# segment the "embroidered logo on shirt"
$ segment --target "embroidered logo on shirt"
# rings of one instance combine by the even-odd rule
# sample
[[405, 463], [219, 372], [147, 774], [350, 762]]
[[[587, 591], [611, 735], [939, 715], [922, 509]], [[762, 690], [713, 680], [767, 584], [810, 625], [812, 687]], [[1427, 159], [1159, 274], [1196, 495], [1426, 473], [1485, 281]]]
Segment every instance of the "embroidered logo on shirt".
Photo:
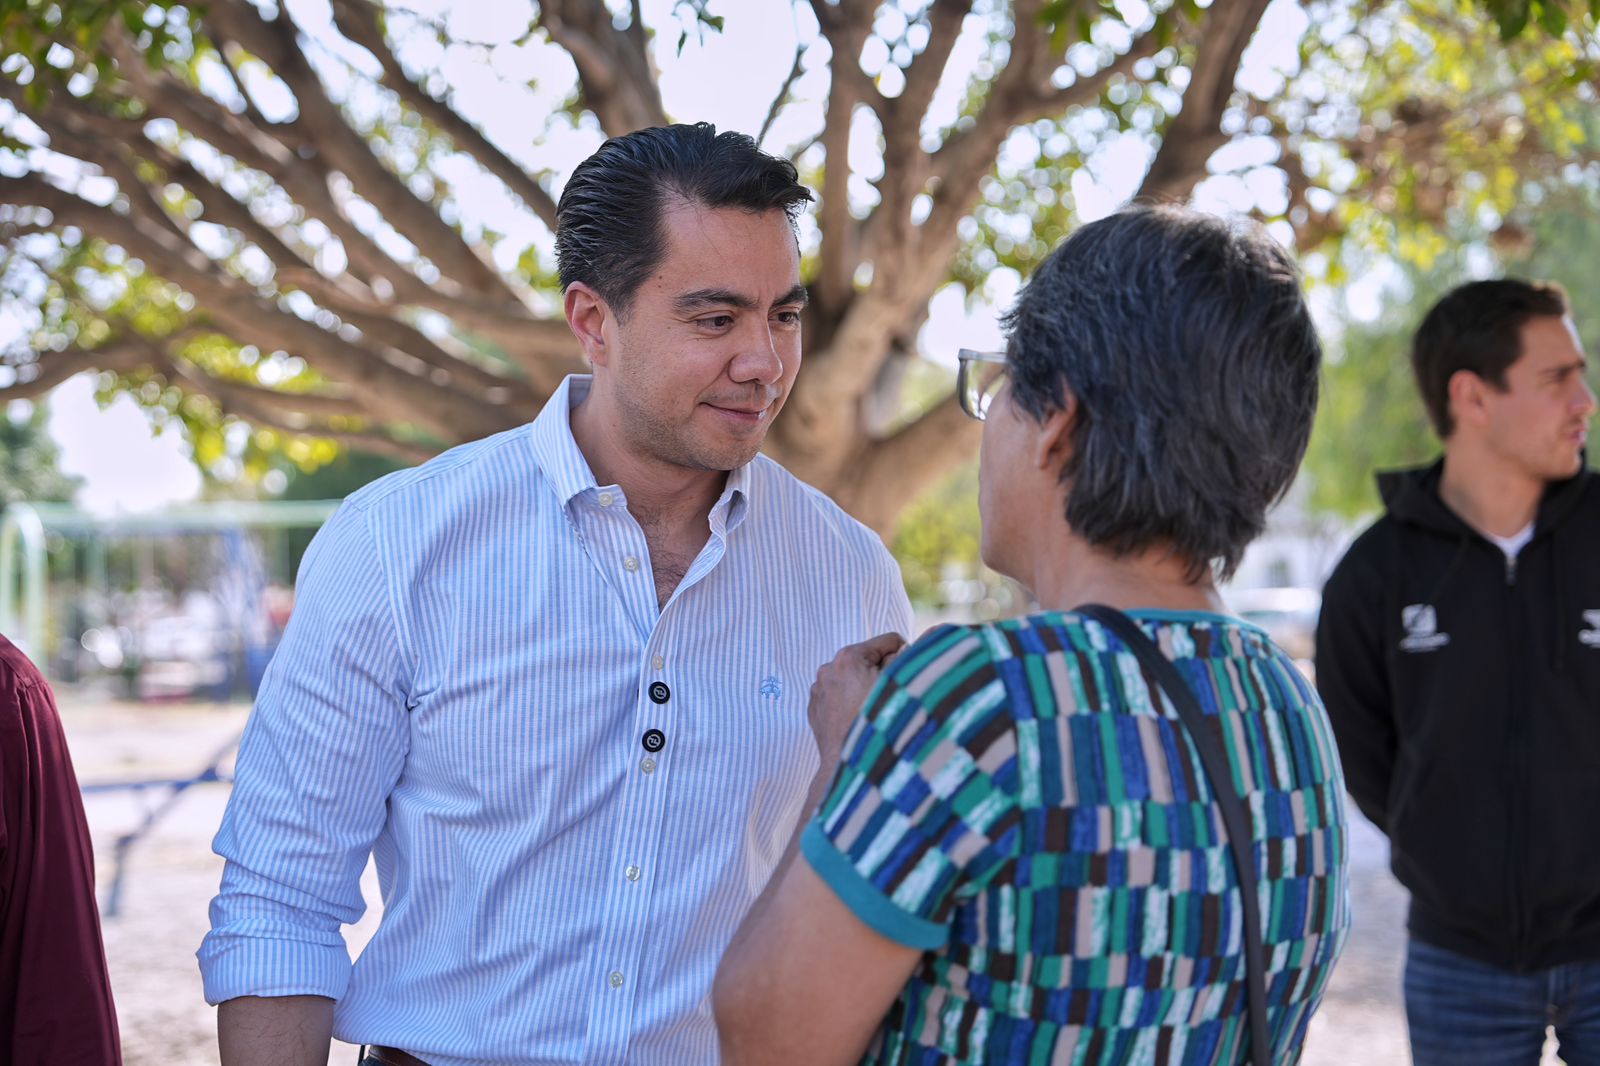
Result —
[[1451, 641], [1448, 634], [1438, 632], [1436, 609], [1432, 605], [1414, 604], [1402, 608], [1402, 623], [1408, 633], [1400, 642], [1400, 649], [1409, 652], [1429, 652], [1443, 647]]
[[1600, 609], [1589, 609], [1582, 612], [1584, 620], [1589, 628], [1580, 631], [1578, 635], [1579, 641], [1588, 647], [1600, 648]]
[[759, 691], [760, 697], [776, 701], [782, 697], [782, 683], [776, 676], [768, 676], [762, 681]]

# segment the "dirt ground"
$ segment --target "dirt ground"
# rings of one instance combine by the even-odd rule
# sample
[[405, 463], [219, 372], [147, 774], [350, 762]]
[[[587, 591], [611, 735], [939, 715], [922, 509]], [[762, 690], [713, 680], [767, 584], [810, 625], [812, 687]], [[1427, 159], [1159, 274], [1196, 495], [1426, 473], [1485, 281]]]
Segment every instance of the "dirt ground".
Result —
[[[207, 904], [217, 885], [221, 864], [209, 847], [228, 795], [225, 783], [198, 783], [174, 795], [172, 788], [100, 791], [102, 784], [194, 777], [239, 735], [248, 711], [242, 706], [179, 704], [154, 706], [80, 700], [64, 692], [62, 706], [95, 845], [102, 905], [115, 904], [115, 912], [103, 922], [127, 1066], [203, 1066], [217, 1063], [214, 1009], [204, 1003], [194, 953], [208, 925]], [[1409, 1063], [1400, 998], [1405, 894], [1388, 872], [1384, 838], [1355, 814], [1351, 843], [1355, 921], [1352, 938], [1311, 1028], [1302, 1062], [1307, 1066], [1373, 1066]], [[366, 942], [377, 920], [376, 887], [369, 868], [365, 889], [371, 908], [360, 924], [347, 930], [353, 954]], [[117, 840], [155, 814], [153, 826], [117, 860]], [[357, 1049], [335, 1042], [330, 1061], [337, 1066], [354, 1066]]]

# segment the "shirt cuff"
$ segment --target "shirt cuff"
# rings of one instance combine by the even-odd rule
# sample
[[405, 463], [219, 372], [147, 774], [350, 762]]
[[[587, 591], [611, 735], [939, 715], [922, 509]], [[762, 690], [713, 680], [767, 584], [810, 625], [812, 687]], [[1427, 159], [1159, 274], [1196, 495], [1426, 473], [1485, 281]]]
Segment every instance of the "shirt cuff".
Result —
[[909, 947], [930, 950], [944, 946], [949, 940], [948, 926], [907, 913], [859, 872], [849, 858], [840, 851], [828, 837], [818, 821], [812, 820], [804, 830], [801, 841], [801, 851], [811, 867], [858, 919], [884, 937]]
[[337, 945], [316, 944], [301, 940], [262, 937], [214, 931], [208, 934], [197, 952], [206, 1002], [212, 1005], [243, 996], [278, 997], [300, 995], [315, 995], [337, 1000], [345, 994], [353, 965], [341, 937]]

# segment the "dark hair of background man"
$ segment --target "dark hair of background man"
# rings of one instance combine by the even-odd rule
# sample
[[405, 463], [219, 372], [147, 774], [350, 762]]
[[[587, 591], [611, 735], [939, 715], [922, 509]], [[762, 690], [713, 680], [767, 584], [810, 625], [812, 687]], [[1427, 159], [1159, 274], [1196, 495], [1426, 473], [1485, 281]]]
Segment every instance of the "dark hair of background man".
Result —
[[1236, 569], [1246, 546], [1264, 530], [1266, 511], [1289, 489], [1307, 445], [1317, 401], [1321, 348], [1291, 257], [1262, 232], [1181, 208], [1132, 208], [1081, 228], [1057, 248], [1033, 276], [1005, 321], [1013, 396], [1021, 408], [1040, 420], [1063, 406], [1069, 389], [1079, 404], [1062, 481], [1070, 486], [1064, 516], [1074, 532], [1092, 544], [1119, 554], [1169, 547], [1198, 575], [1215, 563], [1224, 579]]
[[596, 290], [620, 317], [625, 317], [637, 289], [660, 262], [666, 251], [661, 217], [673, 198], [713, 208], [735, 207], [756, 213], [781, 209], [792, 221], [802, 205], [812, 200], [812, 193], [799, 183], [796, 168], [789, 161], [761, 151], [752, 137], [736, 132], [719, 133], [709, 122], [649, 128], [608, 140], [577, 168], [563, 190], [558, 206], [556, 243], [561, 287], [581, 282]]
[[1565, 291], [1556, 283], [1501, 279], [1468, 283], [1449, 292], [1428, 312], [1414, 336], [1411, 359], [1417, 386], [1429, 418], [1440, 438], [1449, 438], [1455, 427], [1449, 411], [1449, 381], [1457, 371], [1468, 370], [1496, 389], [1505, 390], [1507, 369], [1521, 356], [1521, 329], [1534, 316], [1562, 317], [1571, 311]]

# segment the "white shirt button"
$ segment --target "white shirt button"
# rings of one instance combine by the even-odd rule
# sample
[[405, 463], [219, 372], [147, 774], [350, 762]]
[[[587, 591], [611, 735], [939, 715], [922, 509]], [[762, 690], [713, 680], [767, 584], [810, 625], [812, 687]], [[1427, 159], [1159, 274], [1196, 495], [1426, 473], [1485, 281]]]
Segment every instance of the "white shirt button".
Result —
[[613, 503], [615, 498], [613, 494], [609, 492], [601, 492], [598, 497], [599, 504], [603, 507], [610, 507]]
[[628, 881], [635, 882], [640, 879], [642, 872], [640, 867], [636, 865], [631, 865], [626, 868], [625, 874]]
[[655, 655], [652, 660], [652, 665], [653, 669], [659, 671], [664, 668], [664, 658], [660, 655]]
[[624, 560], [623, 564], [625, 569], [630, 572], [634, 572], [638, 570], [640, 565], [638, 558], [632, 555], [628, 555]]
[[656, 768], [656, 761], [650, 757], [645, 757], [641, 762], [640, 767], [643, 773], [648, 774], [655, 772]]
[[609, 975], [608, 979], [609, 983], [612, 988], [621, 988], [624, 982], [624, 975], [619, 971], [612, 971]]

